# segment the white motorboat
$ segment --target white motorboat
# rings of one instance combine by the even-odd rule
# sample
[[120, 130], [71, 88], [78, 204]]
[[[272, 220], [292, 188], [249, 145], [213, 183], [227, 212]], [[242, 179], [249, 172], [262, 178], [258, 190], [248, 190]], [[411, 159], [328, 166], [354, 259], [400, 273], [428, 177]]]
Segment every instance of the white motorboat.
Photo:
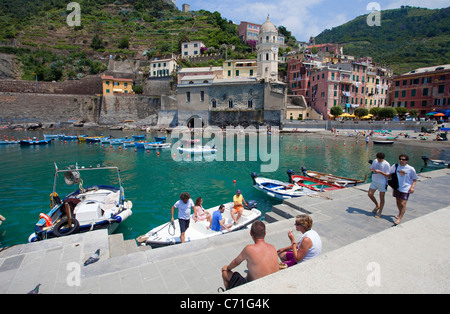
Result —
[[216, 146], [211, 147], [207, 145], [203, 146], [199, 146], [187, 147], [179, 147], [178, 149], [180, 153], [199, 154], [213, 154], [218, 151], [217, 150], [215, 147]]
[[[121, 182], [119, 169], [115, 167], [98, 166], [95, 168], [89, 168], [74, 166], [64, 170], [59, 170], [55, 164], [56, 169], [54, 179], [53, 191], [51, 195], [51, 209], [47, 214], [41, 213], [38, 221], [35, 226], [34, 231], [29, 237], [29, 242], [33, 242], [56, 237], [60, 237], [82, 232], [86, 232], [99, 229], [108, 229], [108, 233], [113, 233], [118, 226], [122, 222], [132, 215], [132, 202], [125, 199], [124, 192]], [[118, 182], [116, 182], [117, 186], [99, 185], [91, 185], [83, 188], [83, 184], [95, 178], [95, 172], [103, 171], [110, 172], [116, 172]], [[61, 200], [56, 192], [58, 174], [64, 172], [64, 180], [66, 184], [79, 186], [77, 190], [69, 194]], [[83, 179], [81, 179], [81, 171], [83, 174]], [[92, 176], [89, 172], [94, 172]]]
[[167, 143], [160, 141], [159, 142], [145, 143], [144, 144], [144, 148], [147, 149], [163, 149], [170, 148], [171, 144], [172, 143]]
[[[243, 213], [237, 224], [230, 227], [230, 231], [226, 230], [216, 231], [210, 230], [208, 220], [195, 222], [191, 214], [190, 224], [185, 234], [185, 242], [189, 242], [202, 239], [210, 238], [245, 228], [261, 217], [261, 212], [256, 208], [258, 204], [254, 201], [248, 201], [248, 208], [244, 209]], [[170, 222], [166, 223], [152, 229], [144, 235], [141, 236], [136, 240], [140, 243], [154, 247], [161, 247], [181, 243], [180, 236], [180, 232], [178, 219], [176, 219], [173, 224]], [[232, 224], [233, 222], [230, 211], [233, 206], [233, 202], [224, 204], [226, 209], [222, 215], [226, 220], [226, 224]], [[206, 210], [212, 215], [218, 209], [220, 205], [219, 205]]]
[[288, 199], [318, 193], [318, 192], [296, 184], [292, 184], [280, 181], [262, 177], [259, 177], [256, 173], [252, 173], [251, 176], [254, 183], [253, 187], [265, 193], [269, 196], [274, 197], [280, 199]]

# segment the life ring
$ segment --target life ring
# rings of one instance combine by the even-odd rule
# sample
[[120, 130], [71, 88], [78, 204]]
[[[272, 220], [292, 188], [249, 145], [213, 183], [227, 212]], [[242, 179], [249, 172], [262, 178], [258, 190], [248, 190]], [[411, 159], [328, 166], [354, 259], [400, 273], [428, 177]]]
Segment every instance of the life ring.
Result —
[[52, 226], [53, 223], [52, 222], [51, 218], [47, 215], [43, 213], [41, 213], [39, 217], [40, 219], [44, 219], [45, 221], [46, 227], [48, 227]]
[[68, 222], [68, 217], [66, 216], [56, 223], [53, 229], [53, 234], [57, 237], [67, 236], [78, 232], [80, 228], [80, 225], [78, 221], [73, 217], [71, 218], [72, 222], [72, 227], [71, 225], [68, 229], [66, 226]]

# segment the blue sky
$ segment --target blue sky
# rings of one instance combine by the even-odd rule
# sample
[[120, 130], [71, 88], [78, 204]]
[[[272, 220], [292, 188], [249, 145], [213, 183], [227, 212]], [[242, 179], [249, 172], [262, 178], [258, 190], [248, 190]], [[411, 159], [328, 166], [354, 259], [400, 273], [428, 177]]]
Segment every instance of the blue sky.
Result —
[[222, 17], [232, 21], [236, 24], [240, 24], [241, 21], [246, 21], [261, 24], [265, 21], [268, 14], [271, 20], [277, 27], [283, 25], [300, 41], [308, 41], [311, 36], [316, 36], [324, 30], [341, 25], [361, 15], [372, 13], [372, 10], [367, 8], [371, 2], [377, 3], [381, 10], [400, 8], [401, 5], [407, 5], [432, 9], [450, 7], [450, 0], [381, 0], [377, 1], [365, 0], [177, 0], [177, 6], [180, 10], [183, 3], [189, 4], [192, 10], [198, 10], [202, 9], [213, 12], [217, 11], [221, 13]]

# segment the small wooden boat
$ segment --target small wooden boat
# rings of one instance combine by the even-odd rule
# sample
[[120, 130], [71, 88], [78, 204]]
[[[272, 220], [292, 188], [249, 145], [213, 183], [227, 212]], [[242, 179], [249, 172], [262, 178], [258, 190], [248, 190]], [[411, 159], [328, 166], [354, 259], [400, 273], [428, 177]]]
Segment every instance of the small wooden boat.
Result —
[[395, 141], [387, 140], [373, 140], [373, 143], [379, 145], [392, 145], [394, 142]]
[[[245, 208], [242, 215], [237, 224], [230, 227], [230, 231], [226, 230], [216, 231], [210, 230], [208, 220], [195, 222], [191, 214], [190, 224], [185, 234], [185, 242], [189, 242], [197, 240], [210, 238], [245, 228], [261, 217], [261, 212], [256, 208], [258, 204], [254, 201], [248, 200], [248, 208]], [[181, 243], [179, 223], [177, 218], [172, 225], [170, 221], [152, 229], [144, 235], [140, 236], [137, 241], [144, 244], [149, 245], [155, 248], [165, 246]], [[233, 221], [231, 217], [230, 211], [233, 206], [233, 202], [224, 204], [226, 209], [222, 215], [226, 224], [232, 224]], [[206, 210], [208, 212], [212, 215], [217, 209], [218, 211], [219, 205]]]
[[134, 144], [135, 148], [145, 148], [145, 141], [135, 141]]
[[302, 170], [303, 174], [311, 178], [317, 179], [325, 182], [330, 183], [336, 184], [344, 187], [355, 186], [359, 184], [363, 184], [366, 180], [367, 176], [362, 180], [349, 178], [335, 175], [331, 174], [322, 173], [317, 171], [306, 170], [306, 168], [302, 166]]
[[170, 148], [171, 144], [172, 143], [157, 142], [153, 142], [151, 143], [144, 143], [144, 148], [147, 149], [163, 149]]
[[218, 151], [217, 150], [215, 147], [216, 146], [211, 147], [207, 145], [203, 146], [185, 147], [179, 147], [178, 149], [180, 153], [199, 154], [213, 154]]
[[78, 136], [74, 135], [65, 135], [65, 133], [61, 139], [64, 140], [77, 140], [78, 138]]
[[299, 197], [306, 195], [315, 194], [318, 192], [302, 186], [283, 182], [276, 180], [260, 177], [255, 173], [250, 173], [254, 183], [253, 187], [263, 192], [269, 196], [282, 200]]
[[123, 145], [123, 144], [126, 139], [124, 138], [114, 138], [110, 139], [110, 144], [113, 145]]
[[124, 140], [123, 145], [125, 148], [130, 147], [135, 147], [135, 142], [130, 140], [126, 141], [125, 142]]
[[[33, 242], [56, 237], [60, 237], [82, 232], [87, 232], [99, 229], [108, 229], [108, 233], [113, 233], [120, 224], [132, 215], [132, 202], [125, 199], [124, 190], [121, 184], [120, 175], [120, 170], [116, 167], [106, 167], [88, 168], [75, 166], [64, 170], [59, 170], [55, 163], [55, 171], [53, 188], [50, 205], [52, 209], [46, 214], [42, 213], [39, 215], [39, 219], [35, 226], [34, 231], [29, 237], [29, 242]], [[95, 172], [115, 172], [117, 176], [116, 186], [102, 185], [91, 185], [83, 188], [83, 183], [86, 183], [96, 178]], [[56, 187], [59, 173], [64, 173], [64, 180], [67, 185], [76, 185], [78, 189], [65, 197], [61, 200], [56, 192]], [[84, 175], [82, 180], [80, 173]], [[90, 176], [89, 173], [95, 174]], [[105, 178], [110, 176], [102, 176]]]
[[344, 187], [334, 183], [328, 183], [328, 182], [309, 177], [296, 174], [293, 170], [289, 169], [287, 172], [289, 179], [290, 184], [295, 184], [309, 189], [315, 191], [321, 191], [319, 192], [326, 191], [335, 190], [344, 188]]
[[101, 142], [101, 137], [86, 137], [85, 140], [88, 143], [96, 143]]
[[34, 139], [32, 140], [20, 140], [19, 144], [22, 146], [29, 146], [44, 145], [51, 144], [52, 140], [53, 139], [49, 139], [41, 140]]

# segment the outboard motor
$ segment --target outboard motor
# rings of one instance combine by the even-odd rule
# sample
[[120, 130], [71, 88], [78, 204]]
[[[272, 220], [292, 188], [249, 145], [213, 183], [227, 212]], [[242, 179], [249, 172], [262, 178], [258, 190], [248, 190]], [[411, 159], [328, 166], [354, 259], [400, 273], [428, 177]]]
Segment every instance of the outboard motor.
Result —
[[421, 156], [421, 157], [424, 162], [424, 166], [427, 166], [429, 159], [427, 156]]
[[308, 176], [307, 175], [306, 171], [307, 173], [307, 169], [304, 165], [303, 167], [302, 165], [301, 170], [304, 176]]
[[246, 203], [249, 205], [245, 207], [245, 209], [250, 210], [254, 208], [257, 208], [257, 202], [254, 200], [250, 200]]
[[295, 173], [295, 171], [291, 169], [289, 169], [288, 168], [287, 173], [289, 179], [289, 183], [291, 184], [295, 183], [292, 181], [292, 177]]
[[256, 179], [258, 177], [257, 173], [253, 172], [252, 171], [251, 175], [254, 185], [256, 185], [255, 177]]

